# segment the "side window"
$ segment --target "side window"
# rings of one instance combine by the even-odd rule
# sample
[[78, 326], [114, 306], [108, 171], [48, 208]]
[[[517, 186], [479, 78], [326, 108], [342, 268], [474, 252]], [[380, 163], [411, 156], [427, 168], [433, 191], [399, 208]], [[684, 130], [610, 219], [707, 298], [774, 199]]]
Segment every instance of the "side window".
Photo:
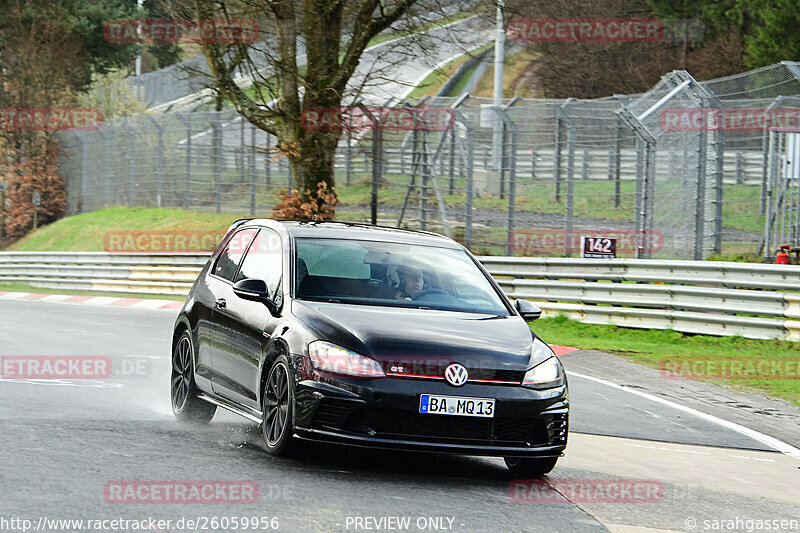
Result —
[[282, 271], [282, 249], [280, 237], [272, 231], [267, 229], [262, 229], [257, 236], [249, 250], [234, 281], [245, 279], [260, 279], [265, 281], [270, 294], [277, 303], [280, 299], [279, 291], [281, 287]]
[[253, 228], [240, 230], [234, 234], [226, 245], [225, 249], [221, 252], [212, 270], [214, 274], [232, 282], [237, 270], [241, 259], [249, 244], [255, 236], [258, 230]]

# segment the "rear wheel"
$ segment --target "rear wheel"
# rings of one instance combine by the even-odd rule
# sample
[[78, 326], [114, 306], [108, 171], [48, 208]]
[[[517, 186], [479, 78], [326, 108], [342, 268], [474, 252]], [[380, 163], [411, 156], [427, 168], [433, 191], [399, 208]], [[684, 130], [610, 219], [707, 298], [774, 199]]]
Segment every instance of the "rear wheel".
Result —
[[212, 419], [217, 407], [197, 397], [198, 391], [194, 379], [193, 363], [194, 357], [192, 344], [189, 332], [184, 331], [174, 346], [172, 358], [171, 385], [170, 393], [173, 412], [177, 420], [205, 425]]
[[293, 396], [288, 361], [285, 356], [279, 356], [271, 367], [262, 392], [262, 421], [261, 428], [267, 450], [270, 454], [277, 456], [287, 455], [294, 448], [292, 423], [293, 417]]
[[536, 458], [505, 457], [504, 460], [509, 470], [513, 475], [523, 477], [540, 477], [552, 471], [558, 461], [558, 457]]

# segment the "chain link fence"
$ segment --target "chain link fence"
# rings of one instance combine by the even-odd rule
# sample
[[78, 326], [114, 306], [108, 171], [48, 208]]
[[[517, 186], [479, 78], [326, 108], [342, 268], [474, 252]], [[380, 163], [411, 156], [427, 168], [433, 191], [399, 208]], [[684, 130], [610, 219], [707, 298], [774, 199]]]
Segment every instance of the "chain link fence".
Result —
[[[495, 108], [490, 100], [463, 95], [458, 98], [432, 98], [403, 102], [405, 106], [452, 109], [453, 127], [434, 132], [418, 126], [407, 131], [345, 131], [342, 135], [336, 157], [337, 219], [435, 231], [453, 236], [477, 252], [488, 254], [574, 256], [581, 254], [581, 238], [616, 238], [616, 256], [700, 259], [713, 255], [771, 254], [780, 243], [800, 246], [799, 135], [800, 71], [795, 63], [786, 62], [743, 74], [700, 83], [683, 70], [667, 74], [648, 93], [591, 100], [508, 99]], [[64, 149], [62, 171], [67, 179], [69, 214], [115, 205], [173, 207], [269, 217], [277, 192], [291, 186], [291, 172], [285, 157], [275, 148], [276, 138], [253, 127], [232, 111], [143, 115], [104, 122], [97, 131], [58, 133]]]

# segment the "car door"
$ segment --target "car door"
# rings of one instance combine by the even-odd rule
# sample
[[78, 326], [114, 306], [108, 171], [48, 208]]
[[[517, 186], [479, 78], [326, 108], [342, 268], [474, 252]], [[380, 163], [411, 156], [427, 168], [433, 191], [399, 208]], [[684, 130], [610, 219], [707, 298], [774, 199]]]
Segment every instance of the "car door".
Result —
[[245, 251], [258, 232], [258, 228], [245, 228], [234, 232], [228, 239], [206, 274], [202, 284], [199, 284], [196, 297], [198, 342], [196, 347], [197, 359], [197, 372], [200, 379], [209, 383], [211, 388], [215, 393], [214, 382], [218, 372], [215, 357], [226, 340], [220, 320], [226, 317], [218, 312], [219, 308], [226, 305], [229, 297], [231, 283], [237, 272]]
[[262, 228], [250, 245], [235, 276], [221, 291], [227, 305], [216, 311], [221, 332], [224, 337], [223, 342], [214, 352], [214, 364], [215, 368], [214, 389], [216, 393], [251, 407], [258, 408], [259, 364], [262, 351], [275, 329], [277, 320], [263, 303], [242, 299], [233, 293], [233, 284], [244, 279], [259, 279], [264, 281], [271, 297], [279, 306], [282, 302], [282, 250], [280, 237], [270, 229]]

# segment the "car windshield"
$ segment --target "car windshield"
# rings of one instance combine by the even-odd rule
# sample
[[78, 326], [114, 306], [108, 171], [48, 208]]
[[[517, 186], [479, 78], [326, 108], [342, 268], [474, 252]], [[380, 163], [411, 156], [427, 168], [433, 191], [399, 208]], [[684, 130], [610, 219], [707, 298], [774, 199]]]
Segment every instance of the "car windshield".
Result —
[[295, 294], [298, 299], [382, 306], [393, 306], [443, 310], [507, 316], [509, 313], [500, 296], [483, 273], [464, 250], [426, 246], [368, 241], [335, 239], [315, 239], [301, 238], [296, 241], [296, 263]]

